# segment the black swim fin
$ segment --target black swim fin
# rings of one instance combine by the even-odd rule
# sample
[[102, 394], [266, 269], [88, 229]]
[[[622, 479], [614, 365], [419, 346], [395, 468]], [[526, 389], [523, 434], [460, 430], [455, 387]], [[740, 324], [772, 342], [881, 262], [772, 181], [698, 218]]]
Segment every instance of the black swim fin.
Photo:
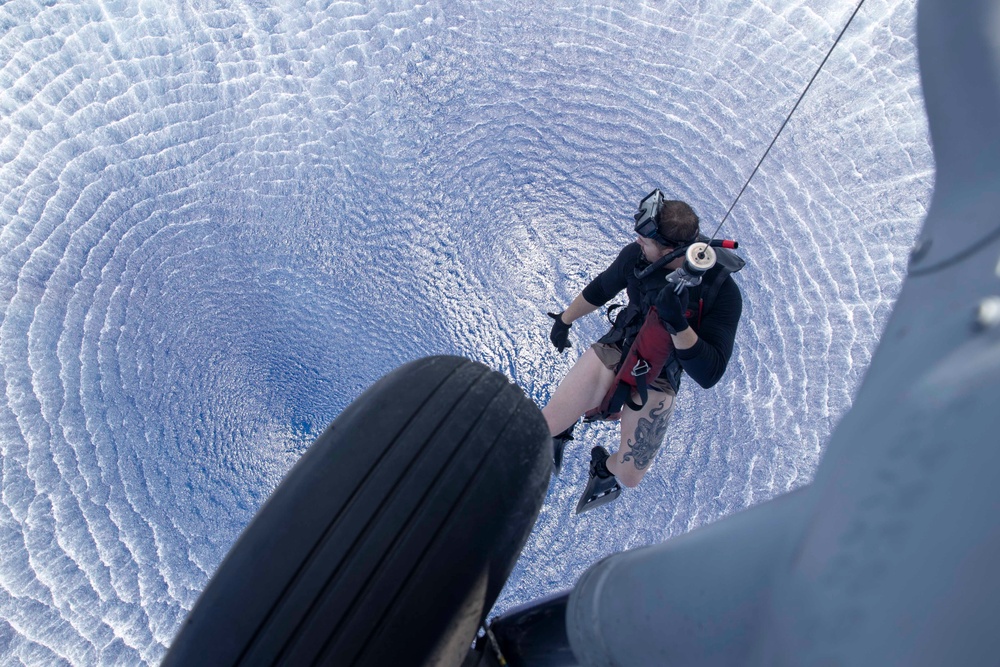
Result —
[[573, 440], [572, 432], [575, 424], [552, 438], [553, 452], [553, 459], [554, 469], [556, 476], [560, 473], [563, 460], [563, 455], [566, 443]]
[[578, 503], [576, 510], [577, 514], [584, 512], [610, 502], [617, 498], [621, 492], [621, 487], [617, 479], [606, 467], [606, 461], [609, 456], [608, 452], [602, 447], [593, 447], [590, 468], [590, 475], [588, 483]]

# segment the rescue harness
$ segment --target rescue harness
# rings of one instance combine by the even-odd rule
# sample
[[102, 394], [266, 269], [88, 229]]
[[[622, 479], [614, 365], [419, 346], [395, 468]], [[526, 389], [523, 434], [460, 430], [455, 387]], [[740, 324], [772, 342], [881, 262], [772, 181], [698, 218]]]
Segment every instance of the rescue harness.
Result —
[[[622, 357], [617, 366], [615, 378], [600, 405], [584, 414], [585, 421], [618, 420], [624, 407], [639, 411], [648, 401], [649, 383], [657, 378], [674, 355], [674, 347], [671, 335], [662, 324], [655, 306], [649, 307], [635, 335], [625, 334], [622, 340]], [[697, 299], [697, 313], [689, 309], [685, 314], [690, 321], [693, 317], [696, 331], [700, 328], [702, 317], [710, 309], [724, 281], [732, 274], [743, 268], [745, 260], [731, 250], [739, 246], [734, 240], [710, 240], [702, 236], [695, 242], [674, 251], [640, 271], [636, 269], [637, 277], [643, 278], [681, 256], [685, 255], [685, 264], [667, 277], [667, 284], [673, 284], [677, 290], [688, 289], [692, 304]], [[614, 323], [615, 328], [634, 328], [635, 314], [622, 313]], [[680, 374], [679, 361], [673, 360], [677, 364], [676, 379], [670, 378], [675, 390]], [[622, 306], [615, 304], [608, 309], [609, 320], [612, 312]], [[702, 278], [711, 273], [711, 281], [706, 284]], [[633, 391], [638, 397], [638, 403], [632, 399]]]

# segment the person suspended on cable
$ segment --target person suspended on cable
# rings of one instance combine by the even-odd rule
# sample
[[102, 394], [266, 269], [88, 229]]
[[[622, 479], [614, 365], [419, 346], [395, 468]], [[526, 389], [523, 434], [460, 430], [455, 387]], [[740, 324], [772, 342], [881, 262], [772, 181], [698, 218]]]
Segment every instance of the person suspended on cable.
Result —
[[629, 303], [617, 309], [611, 329], [585, 351], [565, 376], [542, 411], [553, 437], [553, 456], [557, 472], [561, 466], [563, 450], [578, 420], [620, 419], [621, 439], [619, 450], [611, 453], [599, 446], [592, 448], [589, 481], [577, 507], [579, 513], [615, 499], [624, 487], [635, 487], [641, 482], [665, 436], [683, 373], [707, 389], [721, 380], [731, 356], [742, 307], [742, 295], [731, 274], [743, 267], [743, 260], [730, 251], [736, 243], [715, 241], [699, 234], [699, 217], [685, 201], [666, 200], [658, 188], [641, 201], [635, 217], [636, 241], [625, 246], [614, 261], [582, 290], [563, 312], [548, 314], [553, 320], [549, 339], [560, 353], [570, 348], [569, 333], [574, 321], [602, 307], [625, 289]]

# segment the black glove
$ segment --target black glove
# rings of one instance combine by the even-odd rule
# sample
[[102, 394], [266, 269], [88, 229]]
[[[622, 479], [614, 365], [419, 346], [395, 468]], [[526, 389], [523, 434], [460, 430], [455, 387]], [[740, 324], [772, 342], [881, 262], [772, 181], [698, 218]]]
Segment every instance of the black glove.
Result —
[[679, 295], [675, 292], [675, 285], [667, 284], [659, 293], [654, 302], [659, 317], [664, 326], [670, 334], [676, 334], [690, 327], [685, 316], [689, 300], [688, 291], [685, 287]]
[[557, 350], [561, 352], [573, 345], [568, 341], [568, 336], [571, 325], [563, 322], [561, 318], [562, 313], [550, 313], [547, 314], [555, 320], [550, 335], [550, 340]]

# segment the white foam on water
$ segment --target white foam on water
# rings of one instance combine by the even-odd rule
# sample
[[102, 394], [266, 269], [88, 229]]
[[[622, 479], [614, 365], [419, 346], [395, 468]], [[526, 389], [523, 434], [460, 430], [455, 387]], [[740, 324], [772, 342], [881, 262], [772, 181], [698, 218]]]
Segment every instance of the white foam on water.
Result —
[[[547, 343], [548, 311], [560, 309], [629, 242], [632, 208], [654, 186], [694, 205], [709, 232], [721, 219], [852, 10], [811, 2], [647, 6], [556, 3], [542, 7], [375, 3], [217, 3], [213, 6], [121, 2], [66, 5], [15, 0], [0, 7], [0, 339], [0, 663], [155, 664], [237, 534], [313, 438], [364, 388], [402, 362], [436, 352], [466, 355], [503, 371], [542, 404], [575, 358], [606, 326], [597, 315], [574, 326], [572, 353], [558, 356]], [[687, 381], [666, 443], [644, 484], [601, 511], [572, 516], [591, 445], [615, 445], [618, 430], [608, 424], [581, 429], [497, 611], [570, 585], [602, 555], [674, 536], [808, 482], [832, 427], [849, 406], [905, 273], [907, 252], [927, 206], [933, 173], [916, 65], [912, 0], [868, 0], [727, 222], [724, 233], [740, 241], [749, 265], [738, 275], [746, 304], [730, 372], [707, 393]]]

